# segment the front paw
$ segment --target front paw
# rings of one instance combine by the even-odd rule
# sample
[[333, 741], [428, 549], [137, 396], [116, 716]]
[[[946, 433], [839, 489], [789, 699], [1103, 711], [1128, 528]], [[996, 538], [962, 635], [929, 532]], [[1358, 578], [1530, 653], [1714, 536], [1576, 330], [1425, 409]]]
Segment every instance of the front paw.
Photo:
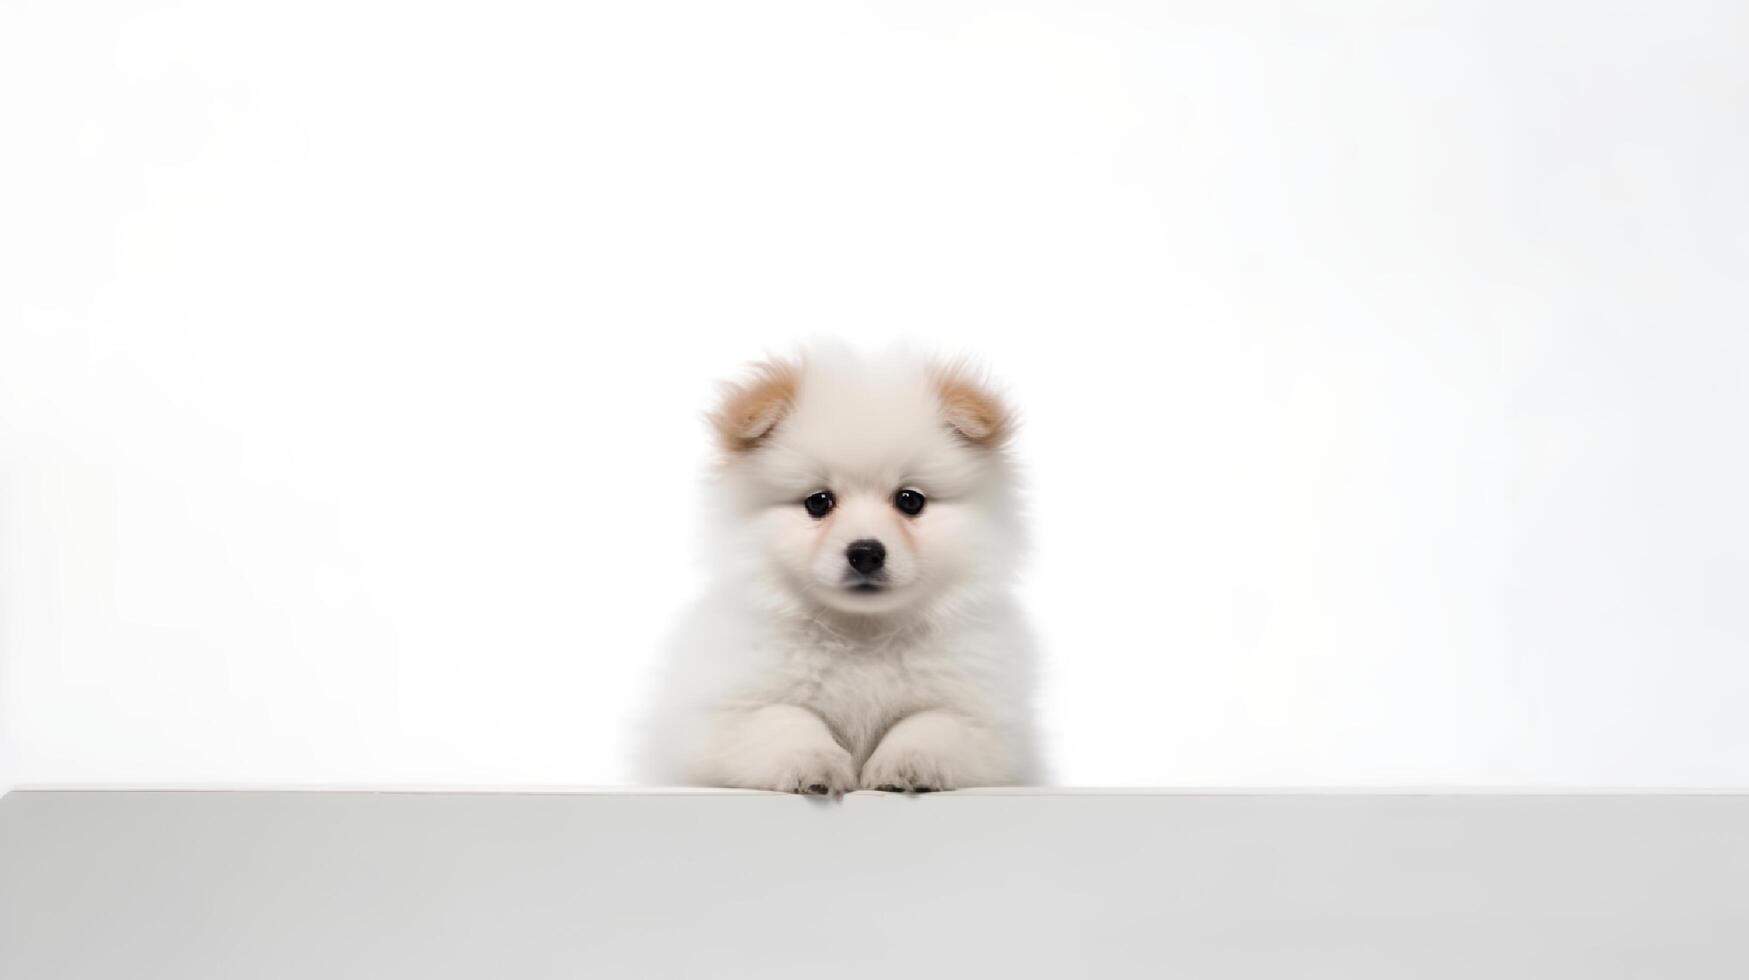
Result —
[[926, 749], [914, 747], [890, 747], [882, 745], [864, 765], [859, 780], [859, 788], [889, 792], [911, 792], [922, 793], [953, 789], [956, 784], [945, 760]]
[[755, 765], [746, 784], [754, 788], [809, 795], [826, 795], [837, 796], [856, 788], [856, 774], [852, 758], [843, 748], [834, 746], [787, 751]]

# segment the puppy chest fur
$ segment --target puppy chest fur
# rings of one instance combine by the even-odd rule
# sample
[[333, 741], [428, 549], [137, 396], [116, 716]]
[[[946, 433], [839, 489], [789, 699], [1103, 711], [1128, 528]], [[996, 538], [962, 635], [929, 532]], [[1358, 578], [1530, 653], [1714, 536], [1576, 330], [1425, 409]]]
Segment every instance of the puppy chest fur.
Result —
[[901, 718], [928, 709], [948, 710], [997, 723], [996, 692], [986, 692], [988, 671], [975, 670], [980, 657], [967, 647], [970, 638], [956, 635], [924, 638], [852, 639], [815, 629], [800, 629], [773, 640], [772, 665], [763, 682], [742, 701], [748, 705], [783, 703], [798, 705], [819, 715], [834, 738], [859, 765], [871, 755], [882, 736]]

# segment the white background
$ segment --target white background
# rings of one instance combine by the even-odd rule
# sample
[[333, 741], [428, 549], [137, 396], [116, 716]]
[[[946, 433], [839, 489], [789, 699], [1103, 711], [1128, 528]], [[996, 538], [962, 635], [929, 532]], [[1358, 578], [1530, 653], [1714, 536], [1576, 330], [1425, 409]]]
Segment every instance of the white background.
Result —
[[625, 780], [627, 739], [664, 626], [702, 582], [696, 517], [711, 379], [813, 333], [875, 344], [900, 336], [985, 356], [1024, 407], [1038, 541], [1027, 595], [1051, 655], [1045, 707], [1059, 782], [1075, 784], [1749, 785], [1749, 286], [1749, 27], [1739, 4], [990, 4], [160, 3], [6, 0], [0, 16], [0, 783], [598, 784]]

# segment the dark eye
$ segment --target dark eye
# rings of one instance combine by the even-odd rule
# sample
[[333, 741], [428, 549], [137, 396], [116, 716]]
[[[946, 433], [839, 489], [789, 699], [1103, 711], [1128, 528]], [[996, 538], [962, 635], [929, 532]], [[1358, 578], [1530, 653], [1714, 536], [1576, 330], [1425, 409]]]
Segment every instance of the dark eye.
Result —
[[924, 495], [919, 491], [909, 488], [898, 491], [894, 498], [894, 505], [903, 513], [914, 516], [923, 510], [926, 502]]
[[821, 491], [808, 496], [803, 503], [805, 508], [810, 515], [816, 518], [822, 518], [835, 507], [835, 497], [831, 491]]

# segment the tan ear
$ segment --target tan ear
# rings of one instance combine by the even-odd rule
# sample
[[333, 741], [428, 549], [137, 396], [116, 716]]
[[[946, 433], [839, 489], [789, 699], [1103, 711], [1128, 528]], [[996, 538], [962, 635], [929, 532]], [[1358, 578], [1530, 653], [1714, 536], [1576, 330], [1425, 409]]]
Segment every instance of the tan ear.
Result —
[[799, 368], [790, 361], [774, 358], [755, 365], [750, 376], [745, 381], [724, 385], [720, 405], [708, 415], [721, 444], [728, 452], [746, 452], [756, 447], [793, 408], [799, 380]]
[[981, 377], [964, 362], [953, 362], [937, 368], [934, 379], [944, 418], [956, 433], [972, 444], [993, 449], [1002, 446], [1012, 435], [1015, 422], [1013, 414], [1004, 402], [989, 389]]

